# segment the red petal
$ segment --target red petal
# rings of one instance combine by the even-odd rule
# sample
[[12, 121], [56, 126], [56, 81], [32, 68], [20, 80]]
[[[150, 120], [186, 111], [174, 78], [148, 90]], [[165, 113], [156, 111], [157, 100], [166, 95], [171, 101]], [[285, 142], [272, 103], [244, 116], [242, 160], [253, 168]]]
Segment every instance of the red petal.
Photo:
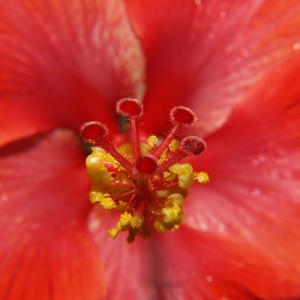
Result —
[[[236, 259], [235, 263], [242, 265], [238, 257], [231, 256], [225, 251], [237, 249], [234, 247], [217, 247], [222, 243], [219, 241], [212, 244], [213, 238], [200, 237], [199, 232], [183, 227], [176, 233], [155, 234], [149, 239], [143, 239], [138, 236], [132, 245], [125, 242], [126, 234], [121, 234], [113, 241], [103, 230], [108, 230], [113, 223], [111, 213], [106, 214], [96, 211], [91, 219], [91, 229], [97, 242], [101, 256], [104, 262], [109, 299], [123, 299], [128, 297], [133, 300], [146, 299], [209, 299], [213, 300], [228, 296], [232, 296], [228, 299], [252, 299], [247, 297], [250, 292], [243, 289], [238, 280], [230, 273], [226, 275], [227, 266], [235, 267], [230, 261]], [[213, 283], [210, 282], [209, 277], [213, 277]]]
[[298, 0], [283, 2], [279, 0], [235, 1], [231, 0], [193, 1], [167, 0], [162, 2], [150, 0], [143, 1], [135, 0], [128, 0], [127, 4], [134, 27], [141, 40], [146, 57], [147, 69], [147, 91], [145, 99], [145, 110], [149, 121], [144, 124], [157, 130], [167, 117], [169, 111], [173, 105], [184, 104], [194, 110], [199, 118], [199, 126], [195, 129], [195, 133], [211, 132], [223, 124], [235, 103], [240, 102], [253, 86], [258, 83], [261, 77], [284, 61], [295, 52], [293, 45], [300, 40], [299, 28], [300, 24], [300, 9]]
[[[295, 287], [285, 276], [279, 277], [277, 267], [270, 258], [269, 253], [260, 252], [255, 246], [239, 240], [224, 238], [214, 234], [201, 232], [182, 225], [178, 232], [153, 235], [150, 239], [143, 239], [138, 236], [132, 245], [125, 242], [126, 234], [121, 234], [114, 240], [110, 239], [104, 231], [108, 223], [111, 223], [111, 213], [104, 215], [100, 213], [94, 215], [91, 223], [92, 231], [95, 236], [106, 270], [106, 280], [108, 284], [108, 294], [110, 299], [123, 299], [127, 297], [134, 300], [143, 299], [201, 299], [205, 300], [226, 299], [239, 299], [243, 300], [264, 299], [275, 299], [269, 297], [271, 289], [280, 297], [295, 294]], [[275, 290], [273, 285], [277, 285], [280, 290]]]
[[220, 238], [209, 233], [205, 234], [182, 226], [180, 230], [173, 234], [167, 234], [163, 236], [157, 241], [156, 248], [157, 252], [152, 254], [153, 262], [153, 271], [156, 275], [156, 282], [159, 288], [160, 295], [157, 299], [201, 299], [205, 300], [226, 299], [294, 299], [290, 295], [296, 295], [295, 290], [296, 282], [292, 282], [283, 277], [279, 277], [277, 272], [278, 266], [274, 265], [268, 254], [260, 252], [255, 245], [250, 245], [242, 241], [238, 241]]
[[0, 3], [0, 91], [2, 98], [0, 104], [2, 129], [0, 135], [0, 143], [5, 143], [46, 129], [54, 126], [78, 128], [83, 122], [98, 119], [115, 127], [115, 101], [125, 96], [141, 97], [143, 90], [143, 74], [144, 60], [137, 40], [131, 31], [123, 3], [117, 0], [87, 1], [72, 0], [67, 2], [60, 0], [55, 1], [47, 0], [13, 0]]
[[95, 300], [102, 299], [105, 293], [102, 264], [86, 226], [87, 217], [89, 210], [87, 184], [84, 168], [84, 157], [80, 149], [78, 139], [69, 133], [59, 131], [44, 138], [37, 138], [21, 142], [14, 143], [0, 150], [0, 208], [1, 212], [0, 225], [0, 299], [11, 300], [21, 299], [26, 300], [38, 299], [42, 300], [53, 299], [84, 299]]
[[107, 231], [115, 226], [119, 218], [119, 214], [113, 214], [113, 212], [104, 213], [102, 208], [96, 208], [91, 215], [89, 224], [91, 231], [98, 246], [100, 255], [103, 261], [108, 291], [108, 299], [130, 299], [134, 300], [145, 299], [161, 299], [155, 297], [155, 286], [153, 280], [154, 276], [152, 268], [153, 261], [151, 256], [155, 253], [155, 244], [153, 244], [153, 239], [144, 239], [138, 236], [132, 244], [126, 243], [127, 233], [121, 233], [114, 239], [108, 236]]
[[[299, 222], [300, 212], [299, 187], [300, 171], [300, 89], [299, 80], [300, 60], [290, 62], [286, 70], [280, 70], [259, 84], [255, 93], [237, 107], [225, 126], [207, 139], [208, 149], [195, 165], [205, 170], [210, 174], [211, 182], [206, 186], [196, 189], [189, 194], [186, 210], [186, 224], [201, 231], [205, 231], [209, 235], [218, 235], [225, 240], [232, 240], [243, 244], [245, 248], [243, 259], [249, 258], [248, 249], [266, 257], [267, 262], [274, 266], [272, 275], [277, 284], [266, 283], [267, 290], [260, 297], [270, 299], [289, 299], [300, 294], [300, 270], [296, 262], [300, 260], [300, 226]], [[259, 270], [263, 270], [256, 261], [257, 275], [257, 281], [260, 281]]]

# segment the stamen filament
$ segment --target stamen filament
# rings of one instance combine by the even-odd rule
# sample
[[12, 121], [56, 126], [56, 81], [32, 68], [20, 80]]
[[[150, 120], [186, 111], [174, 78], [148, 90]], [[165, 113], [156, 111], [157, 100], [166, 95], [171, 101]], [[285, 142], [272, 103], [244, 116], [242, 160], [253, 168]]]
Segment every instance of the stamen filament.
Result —
[[134, 192], [136, 191], [133, 190], [131, 191], [130, 191], [117, 195], [113, 195], [113, 198], [117, 200], [121, 198], [122, 198], [132, 195], [134, 196]]
[[137, 118], [135, 117], [130, 117], [130, 134], [132, 145], [133, 145], [134, 155], [135, 160], [137, 160], [141, 155], [140, 144], [138, 128], [137, 123]]
[[170, 112], [170, 118], [173, 125], [173, 127], [165, 138], [163, 142], [159, 145], [157, 149], [154, 149], [152, 154], [158, 159], [159, 159], [164, 151], [169, 145], [171, 141], [175, 138], [179, 130], [182, 126], [193, 126], [196, 120], [196, 117], [193, 111], [185, 107], [181, 106], [175, 106]]
[[97, 142], [96, 146], [100, 146], [101, 147], [113, 157], [126, 169], [133, 174], [136, 172], [134, 165], [121, 154], [118, 151], [112, 144], [111, 142], [106, 139], [101, 139], [101, 140]]
[[170, 143], [176, 135], [182, 126], [178, 123], [177, 125], [176, 123], [169, 133], [165, 138], [163, 142], [155, 149], [154, 147], [153, 152], [151, 150], [151, 154], [152, 154], [158, 159], [159, 159], [164, 151], [169, 145]]
[[140, 145], [139, 134], [138, 130], [137, 121], [143, 114], [143, 105], [138, 101], [135, 99], [125, 98], [118, 101], [116, 108], [117, 108], [117, 112], [121, 114], [123, 116], [129, 119], [130, 123], [130, 136], [134, 151], [134, 156], [135, 160], [139, 158], [141, 155]]
[[169, 167], [173, 165], [179, 161], [180, 161], [183, 159], [188, 156], [188, 154], [184, 152], [179, 149], [167, 160], [160, 164], [156, 170], [156, 174], [166, 171]]
[[180, 161], [189, 155], [197, 155], [203, 152], [206, 148], [206, 144], [202, 139], [195, 136], [185, 137], [181, 142], [181, 146], [180, 147], [174, 154], [161, 164], [160, 164], [156, 170], [156, 173], [161, 173], [174, 164]]
[[135, 188], [136, 187], [132, 184], [127, 184], [119, 182], [117, 182], [110, 185], [113, 186], [118, 186], [131, 188]]

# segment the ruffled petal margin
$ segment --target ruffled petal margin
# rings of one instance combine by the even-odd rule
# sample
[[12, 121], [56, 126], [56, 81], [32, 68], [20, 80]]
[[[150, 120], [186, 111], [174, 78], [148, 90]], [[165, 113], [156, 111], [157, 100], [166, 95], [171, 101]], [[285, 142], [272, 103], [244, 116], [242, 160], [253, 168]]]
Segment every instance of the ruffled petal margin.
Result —
[[98, 119], [109, 124], [111, 128], [116, 127], [114, 104], [118, 99], [127, 96], [141, 98], [144, 90], [144, 59], [138, 42], [131, 30], [123, 2], [116, 0], [91, 0], [87, 1], [75, 0], [68, 1], [58, 0], [13, 0], [0, 2], [0, 105], [1, 117], [0, 144], [4, 144], [42, 131], [54, 127], [78, 128], [83, 122]]
[[298, 0], [289, 1], [284, 3], [280, 0], [249, 0], [245, 1], [231, 0], [190, 1], [174, 0], [158, 1], [148, 0], [144, 1], [134, 0], [126, 0], [133, 27], [141, 41], [146, 56], [147, 80], [147, 90], [145, 98], [146, 114], [145, 126], [149, 127], [149, 131], [158, 130], [167, 118], [170, 108], [175, 105], [185, 105], [193, 109], [199, 118], [199, 125], [192, 129], [196, 135], [207, 134], [222, 126], [236, 103], [242, 102], [252, 88], [267, 74], [278, 67], [289, 58], [299, 54], [300, 44], [300, 5]]
[[105, 298], [105, 288], [102, 264], [94, 243], [87, 229], [87, 218], [90, 208], [88, 198], [88, 184], [84, 169], [84, 157], [77, 138], [69, 132], [63, 131], [58, 131], [54, 133], [25, 140], [11, 144], [0, 150], [0, 208], [1, 212], [0, 221], [0, 300], [30, 300], [34, 299], [45, 300], [55, 299], [60, 300], [97, 300]]

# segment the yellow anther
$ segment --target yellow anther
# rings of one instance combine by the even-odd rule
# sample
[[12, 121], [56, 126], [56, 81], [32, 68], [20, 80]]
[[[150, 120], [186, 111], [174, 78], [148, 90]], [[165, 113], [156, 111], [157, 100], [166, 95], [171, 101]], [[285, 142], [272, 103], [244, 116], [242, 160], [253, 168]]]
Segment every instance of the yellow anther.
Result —
[[119, 222], [117, 223], [117, 227], [119, 230], [123, 230], [127, 228], [130, 224], [131, 218], [132, 220], [132, 215], [126, 212], [122, 214], [121, 214]]
[[88, 156], [86, 160], [86, 164], [87, 170], [89, 174], [93, 175], [97, 173], [100, 173], [98, 172], [104, 170], [108, 171], [107, 170], [105, 166], [105, 165], [101, 159], [102, 158], [97, 155], [92, 154]]
[[110, 195], [106, 193], [107, 194], [104, 194], [100, 192], [95, 191], [91, 191], [89, 195], [89, 198], [92, 203], [99, 202], [103, 199], [103, 198], [108, 196], [109, 197]]
[[181, 206], [184, 200], [183, 196], [179, 193], [174, 193], [170, 195], [169, 195], [167, 199], [169, 199], [167, 200], [173, 204], [175, 204], [175, 203], [179, 205], [180, 206]]
[[93, 203], [99, 202], [100, 204], [101, 205], [107, 210], [113, 209], [117, 207], [115, 202], [112, 199], [110, 194], [108, 193], [103, 193], [105, 194], [95, 191], [91, 191], [89, 195], [90, 201]]
[[193, 169], [191, 165], [187, 163], [183, 163], [185, 164], [176, 164], [172, 165], [169, 169], [173, 172], [179, 175], [190, 173], [194, 172], [193, 171]]
[[158, 138], [156, 136], [152, 135], [153, 136], [149, 136], [147, 140], [147, 143], [141, 143], [140, 147], [141, 149], [141, 153], [144, 154], [145, 154], [152, 150], [152, 149], [156, 144], [157, 146], [158, 140]]
[[[93, 151], [92, 154], [87, 157], [86, 162], [87, 173], [89, 177], [92, 181], [97, 181], [100, 185], [100, 183], [105, 184], [109, 184], [111, 180], [111, 176], [106, 167], [105, 168], [104, 157], [102, 153], [98, 151], [96, 147], [93, 147]], [[113, 160], [108, 162], [113, 163]]]
[[149, 152], [152, 148], [148, 143], [141, 143], [140, 146], [141, 153], [144, 155], [145, 154]]
[[170, 172], [164, 172], [163, 174], [163, 178], [167, 181], [173, 181], [176, 177], [177, 176], [176, 173]]
[[117, 207], [118, 210], [121, 211], [127, 206], [126, 202], [120, 201], [119, 202], [119, 203]]
[[161, 163], [166, 160], [167, 160], [168, 155], [167, 157], [167, 155], [169, 151], [168, 147], [167, 149], [164, 150], [160, 157], [159, 162]]
[[157, 220], [156, 220], [154, 224], [154, 227], [157, 232], [163, 233], [166, 229], [165, 225], [161, 222]]
[[163, 221], [168, 223], [171, 222], [177, 221], [181, 216], [182, 210], [180, 206], [176, 203], [174, 203], [172, 207], [166, 207], [162, 209], [162, 214], [166, 217], [164, 217]]
[[167, 190], [157, 190], [156, 193], [157, 196], [161, 198], [164, 198], [168, 196], [169, 195], [169, 191]]
[[126, 143], [124, 144], [123, 144], [119, 147], [118, 148], [119, 153], [120, 153], [129, 160], [131, 160], [133, 157], [133, 146], [130, 144]]
[[93, 203], [100, 202], [101, 196], [102, 198], [102, 193], [94, 191], [91, 191], [89, 194], [89, 198], [92, 204]]
[[102, 163], [112, 163], [116, 165], [118, 165], [118, 162], [109, 154], [103, 149], [99, 147], [95, 146], [93, 148], [92, 146], [92, 151], [91, 155], [99, 157], [101, 159]]
[[139, 228], [143, 225], [144, 221], [144, 218], [137, 213], [134, 213], [133, 217], [131, 214], [130, 214], [126, 212], [122, 214], [121, 214], [120, 218], [117, 224], [117, 228], [113, 228], [108, 231], [108, 234], [113, 238], [115, 238], [119, 232], [124, 231], [131, 227], [134, 228], [138, 229]]
[[147, 142], [151, 147], [155, 147], [153, 146], [157, 145], [158, 141], [158, 137], [153, 135], [152, 135], [148, 137]]
[[177, 224], [173, 226], [171, 230], [174, 232], [178, 230], [179, 229], [179, 225]]
[[179, 182], [179, 186], [185, 188], [189, 187], [192, 183], [194, 178], [193, 169], [191, 165], [187, 163], [183, 164], [175, 164], [169, 168], [170, 170], [178, 175]]
[[209, 175], [205, 172], [200, 172], [198, 173], [194, 173], [194, 178], [197, 179], [198, 182], [201, 183], [206, 183], [210, 181]]
[[130, 221], [130, 225], [134, 228], [139, 228], [143, 225], [144, 221], [144, 217], [140, 215], [137, 213], [135, 213]]
[[109, 235], [113, 238], [115, 238], [119, 232], [118, 228], [112, 228], [114, 229], [110, 229], [108, 232]]
[[178, 176], [179, 180], [179, 186], [184, 188], [188, 188], [192, 183], [193, 182], [193, 178], [192, 176], [187, 174], [188, 175], [180, 175]]
[[125, 172], [120, 171], [120, 172], [117, 173], [115, 177], [115, 181], [118, 182], [125, 184], [132, 184], [131, 178], [130, 180], [128, 176]]
[[92, 154], [88, 156], [86, 160], [86, 166], [88, 170], [90, 173], [97, 172], [99, 171], [99, 167], [104, 167], [103, 160], [102, 162], [101, 158], [97, 155]]
[[169, 149], [173, 152], [175, 152], [180, 146], [180, 142], [178, 140], [174, 139], [173, 139], [169, 145]]
[[110, 210], [115, 208], [117, 207], [115, 202], [111, 199], [113, 198], [108, 197], [104, 197], [100, 202], [100, 203], [106, 210]]

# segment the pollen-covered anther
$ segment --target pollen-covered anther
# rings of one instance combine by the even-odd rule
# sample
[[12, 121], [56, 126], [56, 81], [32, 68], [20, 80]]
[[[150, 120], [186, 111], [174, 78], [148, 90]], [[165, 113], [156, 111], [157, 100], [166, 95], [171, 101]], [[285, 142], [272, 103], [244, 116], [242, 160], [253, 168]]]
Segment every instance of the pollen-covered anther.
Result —
[[102, 139], [107, 137], [108, 133], [108, 129], [105, 125], [98, 121], [91, 121], [82, 125], [81, 129], [80, 130], [80, 134], [83, 140], [87, 143], [95, 145]]
[[164, 216], [164, 217], [163, 221], [167, 223], [174, 222], [174, 221], [178, 221], [181, 217], [182, 210], [180, 206], [176, 203], [174, 203], [172, 207], [166, 207], [162, 209], [162, 213]]
[[125, 98], [123, 99], [122, 99], [117, 102], [116, 109], [118, 113], [126, 117], [141, 117], [143, 114], [143, 105], [138, 100], [134, 99]]
[[144, 155], [137, 159], [136, 166], [138, 172], [148, 174], [154, 173], [158, 165], [157, 160], [154, 156], [150, 155]]
[[127, 212], [121, 214], [120, 218], [117, 224], [117, 227], [109, 230], [108, 233], [112, 238], [115, 238], [119, 232], [129, 230], [133, 230], [138, 229], [142, 226], [144, 222], [144, 218], [137, 213], [135, 212], [133, 215]]

